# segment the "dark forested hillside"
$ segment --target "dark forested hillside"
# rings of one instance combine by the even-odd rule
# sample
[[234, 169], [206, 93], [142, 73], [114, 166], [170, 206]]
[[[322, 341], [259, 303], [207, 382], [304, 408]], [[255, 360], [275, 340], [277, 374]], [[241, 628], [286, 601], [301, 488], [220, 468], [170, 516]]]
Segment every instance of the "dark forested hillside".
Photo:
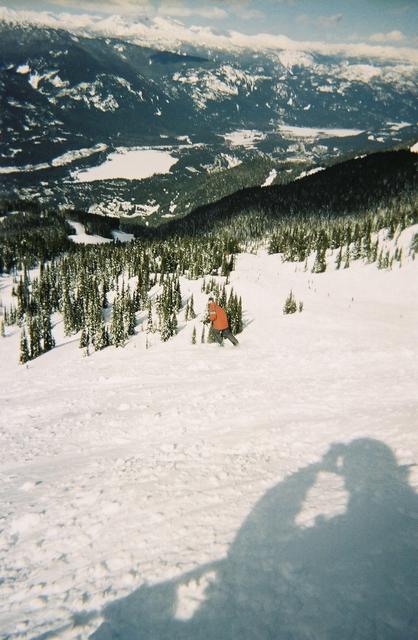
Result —
[[258, 187], [242, 190], [217, 202], [197, 209], [181, 220], [176, 220], [160, 227], [160, 234], [169, 235], [173, 233], [186, 234], [204, 233], [214, 228], [219, 221], [228, 220], [239, 214], [256, 211], [272, 221], [289, 216], [309, 216], [328, 217], [361, 213], [370, 209], [376, 210], [387, 205], [389, 201], [403, 195], [416, 204], [418, 177], [418, 155], [409, 151], [397, 151], [376, 154], [347, 161], [288, 184], [262, 188]]
[[112, 238], [112, 231], [119, 229], [143, 239], [168, 239], [172, 237], [201, 235], [221, 231], [227, 227], [234, 242], [245, 242], [273, 232], [280, 221], [290, 219], [309, 219], [315, 221], [343, 216], [360, 216], [398, 208], [400, 203], [410, 212], [417, 212], [417, 197], [418, 155], [407, 151], [397, 151], [376, 154], [344, 162], [284, 185], [243, 189], [214, 203], [200, 207], [183, 217], [155, 227], [110, 217], [94, 215], [74, 210], [63, 211], [45, 210], [36, 202], [3, 202], [0, 206], [0, 213], [3, 217], [0, 226], [0, 270], [9, 271], [25, 262], [29, 266], [39, 260], [45, 260], [64, 252], [77, 250], [67, 237], [74, 231], [65, 223], [68, 219], [83, 223], [87, 233]]

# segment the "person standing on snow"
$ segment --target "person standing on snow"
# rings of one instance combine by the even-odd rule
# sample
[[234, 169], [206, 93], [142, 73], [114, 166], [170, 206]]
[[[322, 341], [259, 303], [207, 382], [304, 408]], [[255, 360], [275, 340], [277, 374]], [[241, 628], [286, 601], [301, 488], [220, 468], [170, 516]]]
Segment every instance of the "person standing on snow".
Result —
[[229, 328], [228, 321], [226, 313], [222, 307], [215, 303], [213, 296], [209, 296], [208, 303], [208, 318], [211, 323], [215, 339], [222, 347], [223, 341], [222, 343], [223, 338], [227, 338], [235, 347], [239, 344], [238, 340], [234, 336]]

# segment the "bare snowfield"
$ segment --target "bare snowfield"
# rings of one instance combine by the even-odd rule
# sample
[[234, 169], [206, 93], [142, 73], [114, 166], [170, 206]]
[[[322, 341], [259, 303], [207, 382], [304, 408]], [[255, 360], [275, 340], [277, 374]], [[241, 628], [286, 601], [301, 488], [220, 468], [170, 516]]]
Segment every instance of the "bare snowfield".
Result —
[[[163, 344], [155, 333], [147, 350], [142, 327], [123, 349], [110, 348], [84, 358], [75, 337], [63, 339], [59, 317], [54, 330], [58, 347], [25, 366], [17, 365], [18, 335], [12, 331], [0, 343], [1, 445], [0, 452], [0, 637], [11, 639], [197, 639], [222, 640], [282, 638], [326, 640], [412, 639], [417, 637], [418, 467], [418, 262], [410, 260], [388, 272], [356, 263], [349, 269], [315, 274], [263, 252], [240, 255], [230, 283], [243, 299], [246, 325], [238, 347], [200, 344], [200, 320], [179, 323], [179, 335]], [[194, 293], [196, 311], [203, 312], [206, 302], [200, 281], [181, 280], [183, 299]], [[303, 313], [285, 316], [281, 309], [290, 290], [304, 303]], [[9, 304], [11, 281], [0, 279], [2, 303]], [[194, 322], [198, 332], [198, 345], [190, 344]]]
[[172, 156], [168, 151], [148, 148], [134, 148], [132, 149], [121, 147], [114, 153], [109, 154], [105, 162], [98, 166], [76, 172], [72, 176], [79, 182], [89, 182], [97, 180], [126, 179], [139, 180], [150, 177], [156, 174], [161, 174], [168, 173], [173, 165], [177, 163], [178, 159]]
[[277, 176], [277, 171], [276, 169], [272, 169], [262, 185], [260, 186], [265, 187], [269, 186], [273, 183]]
[[87, 234], [85, 230], [85, 226], [78, 222], [68, 220], [68, 224], [72, 226], [74, 230], [74, 234], [68, 236], [72, 241], [78, 244], [100, 244], [112, 242], [112, 240], [99, 236], [92, 234]]
[[[69, 220], [66, 221], [74, 228], [74, 234], [68, 236], [71, 240], [77, 244], [81, 244], [85, 245], [90, 244], [100, 244], [113, 242], [111, 241], [113, 240], [96, 235], [86, 233], [85, 226], [81, 223]], [[128, 242], [134, 239], [134, 235], [122, 231], [114, 230], [112, 233], [113, 239], [123, 243]]]
[[303, 127], [281, 124], [278, 129], [280, 134], [287, 139], [304, 139], [311, 140], [336, 137], [347, 137], [360, 135], [365, 130], [354, 129], [332, 128], [325, 128]]
[[240, 129], [221, 136], [222, 137], [233, 147], [238, 147], [240, 146], [248, 148], [256, 148], [256, 143], [260, 142], [266, 138], [266, 134], [258, 130], [254, 130]]

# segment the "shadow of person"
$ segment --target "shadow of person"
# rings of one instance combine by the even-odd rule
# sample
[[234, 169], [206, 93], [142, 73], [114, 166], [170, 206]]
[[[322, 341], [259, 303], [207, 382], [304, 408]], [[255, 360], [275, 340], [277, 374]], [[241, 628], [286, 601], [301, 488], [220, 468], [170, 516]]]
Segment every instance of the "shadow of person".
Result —
[[[242, 525], [225, 559], [156, 586], [144, 587], [105, 608], [103, 624], [90, 637], [94, 640], [272, 640], [346, 640], [350, 639], [417, 640], [418, 633], [418, 497], [408, 484], [408, 469], [397, 465], [393, 452], [384, 444], [373, 439], [358, 439], [347, 445], [333, 445], [321, 461], [301, 469], [267, 492], [256, 505]], [[296, 524], [309, 494], [320, 473], [335, 474], [343, 481], [347, 496], [345, 512], [328, 518], [320, 516], [309, 527]], [[187, 608], [182, 601], [188, 592], [192, 606]]]

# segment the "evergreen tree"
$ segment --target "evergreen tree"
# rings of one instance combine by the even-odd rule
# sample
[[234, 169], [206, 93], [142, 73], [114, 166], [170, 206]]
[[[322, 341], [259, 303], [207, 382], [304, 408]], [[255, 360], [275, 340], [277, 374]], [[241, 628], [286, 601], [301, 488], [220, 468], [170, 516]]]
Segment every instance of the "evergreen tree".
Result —
[[20, 363], [24, 364], [27, 362], [31, 359], [29, 351], [28, 343], [25, 329], [23, 328], [21, 333], [20, 344], [20, 357], [19, 359]]
[[216, 340], [213, 327], [211, 323], [209, 330], [207, 338], [207, 343], [211, 344], [212, 343], [216, 342]]
[[351, 253], [353, 261], [354, 260], [358, 260], [361, 256], [361, 238], [359, 237], [355, 240]]
[[146, 331], [147, 333], [151, 333], [154, 332], [154, 328], [152, 314], [152, 308], [151, 303], [149, 300], [148, 307], [148, 314], [146, 326]]
[[242, 333], [243, 329], [243, 314], [242, 303], [242, 299], [240, 296], [238, 303], [237, 311], [236, 324], [236, 334]]
[[243, 327], [242, 310], [242, 298], [239, 299], [232, 289], [226, 306], [226, 310], [228, 321], [229, 326], [233, 334], [238, 334], [242, 331]]
[[182, 304], [182, 300], [179, 277], [177, 279], [174, 284], [174, 289], [173, 293], [174, 295], [174, 302], [175, 310], [178, 312], [180, 309]]
[[108, 330], [104, 322], [102, 321], [97, 333], [96, 334], [94, 342], [94, 347], [96, 351], [101, 350], [107, 347], [110, 343], [110, 339]]
[[174, 311], [171, 315], [170, 320], [170, 326], [171, 336], [172, 336], [176, 335], [178, 326], [177, 317], [176, 313]]
[[342, 258], [342, 247], [339, 248], [341, 249], [339, 249], [335, 263], [336, 263], [336, 269], [339, 270], [341, 266]]
[[169, 340], [172, 335], [172, 329], [170, 320], [170, 316], [166, 315], [164, 315], [162, 319], [161, 327], [160, 329], [161, 341], [165, 342]]
[[382, 261], [382, 267], [383, 269], [387, 269], [390, 268], [390, 255], [388, 250], [387, 250], [384, 255]]
[[111, 341], [114, 346], [117, 347], [123, 346], [125, 344], [126, 338], [124, 323], [122, 302], [122, 297], [118, 295], [113, 304], [111, 326]]
[[325, 272], [326, 268], [326, 250], [323, 246], [317, 250], [317, 251], [314, 264], [312, 269], [312, 273], [320, 273]]
[[193, 293], [189, 301], [188, 318], [193, 320], [194, 319], [196, 318], [196, 314], [194, 308], [194, 302]]
[[372, 263], [376, 262], [378, 254], [378, 250], [379, 244], [377, 239], [374, 244], [372, 244], [370, 248], [368, 259], [369, 262]]
[[106, 309], [108, 306], [108, 302], [107, 298], [108, 288], [107, 281], [105, 280], [103, 281], [102, 290], [102, 300], [101, 305], [103, 309]]
[[345, 253], [345, 257], [344, 268], [345, 269], [349, 268], [350, 264], [350, 250], [348, 245], [347, 245]]
[[30, 349], [30, 358], [34, 359], [42, 354], [41, 339], [41, 335], [38, 318], [35, 316], [31, 316], [29, 319], [29, 327]]
[[80, 339], [79, 344], [79, 348], [87, 348], [90, 342], [89, 337], [88, 331], [86, 327], [83, 327], [81, 331]]
[[75, 307], [74, 303], [71, 298], [68, 290], [64, 292], [63, 297], [61, 304], [61, 311], [63, 315], [64, 327], [64, 332], [66, 336], [72, 335], [77, 329], [77, 323], [75, 315]]
[[43, 352], [46, 352], [52, 349], [55, 345], [55, 341], [52, 334], [52, 328], [51, 317], [48, 309], [44, 309], [42, 313], [41, 320], [41, 328], [42, 338]]
[[20, 276], [19, 282], [16, 291], [13, 287], [13, 293], [17, 298], [17, 316], [20, 322], [23, 320], [24, 314], [30, 310], [30, 299], [29, 280], [25, 272], [25, 277]]
[[196, 326], [193, 327], [192, 336], [192, 344], [195, 345], [196, 343]]
[[402, 266], [403, 250], [401, 247], [398, 251], [397, 259], [399, 263], [399, 266]]
[[372, 242], [371, 239], [370, 225], [366, 225], [365, 234], [361, 239], [361, 257], [365, 260], [369, 260]]
[[283, 313], [286, 314], [292, 314], [296, 312], [297, 310], [297, 303], [292, 291], [291, 290], [285, 302], [283, 309]]
[[136, 320], [134, 303], [133, 299], [130, 295], [129, 289], [124, 299], [123, 304], [124, 326], [125, 334], [127, 337], [135, 334]]

